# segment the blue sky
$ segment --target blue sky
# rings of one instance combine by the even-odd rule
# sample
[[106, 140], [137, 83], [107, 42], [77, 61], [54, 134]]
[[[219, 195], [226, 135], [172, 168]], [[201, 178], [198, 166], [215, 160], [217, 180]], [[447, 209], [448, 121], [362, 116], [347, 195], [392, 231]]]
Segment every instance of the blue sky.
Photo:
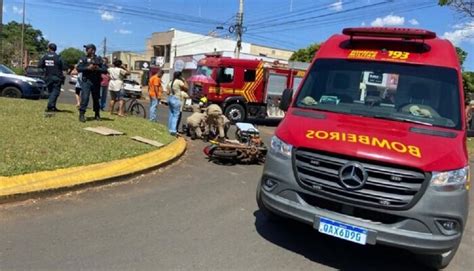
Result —
[[[449, 8], [436, 6], [437, 0], [277, 0], [245, 0], [244, 13], [244, 24], [246, 31], [243, 36], [243, 41], [293, 50], [307, 46], [311, 43], [325, 41], [332, 33], [339, 33], [344, 27], [363, 26], [401, 26], [422, 28], [435, 31], [438, 35], [449, 39], [469, 53], [468, 58], [464, 65], [466, 70], [474, 71], [474, 19], [465, 19]], [[233, 36], [228, 31], [229, 26], [235, 23], [235, 16], [239, 4], [239, 0], [170, 0], [166, 1], [152, 0], [104, 0], [100, 1], [82, 0], [26, 0], [26, 21], [38, 29], [42, 30], [47, 39], [58, 44], [59, 50], [68, 47], [81, 48], [83, 44], [93, 42], [101, 49], [102, 40], [107, 37], [108, 51], [125, 50], [144, 52], [145, 40], [153, 32], [165, 31], [172, 28], [204, 34], [214, 31], [220, 36]], [[3, 23], [14, 20], [21, 21], [23, 0], [4, 0]], [[215, 29], [223, 25], [224, 30]]]

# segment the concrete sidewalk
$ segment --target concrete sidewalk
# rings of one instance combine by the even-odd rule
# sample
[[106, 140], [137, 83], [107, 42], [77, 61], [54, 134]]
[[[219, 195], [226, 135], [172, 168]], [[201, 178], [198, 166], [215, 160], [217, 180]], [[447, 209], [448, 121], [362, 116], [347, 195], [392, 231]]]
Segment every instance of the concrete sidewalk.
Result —
[[56, 170], [39, 172], [9, 177], [0, 177], [0, 202], [13, 200], [33, 194], [60, 189], [65, 189], [73, 187], [112, 179], [133, 174], [163, 165], [173, 161], [180, 157], [186, 151], [186, 142], [182, 137], [163, 147], [155, 151], [135, 157], [85, 166], [81, 166]]

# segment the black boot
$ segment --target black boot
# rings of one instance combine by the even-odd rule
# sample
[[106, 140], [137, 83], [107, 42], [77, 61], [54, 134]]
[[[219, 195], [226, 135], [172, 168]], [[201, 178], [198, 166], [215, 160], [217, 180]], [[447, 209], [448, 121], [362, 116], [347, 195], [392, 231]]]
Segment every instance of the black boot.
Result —
[[96, 113], [95, 111], [95, 115], [94, 119], [98, 121], [101, 121], [100, 112], [101, 111], [97, 111]]
[[79, 116], [79, 121], [84, 123], [85, 121], [86, 123], [86, 119], [84, 113], [81, 112]]

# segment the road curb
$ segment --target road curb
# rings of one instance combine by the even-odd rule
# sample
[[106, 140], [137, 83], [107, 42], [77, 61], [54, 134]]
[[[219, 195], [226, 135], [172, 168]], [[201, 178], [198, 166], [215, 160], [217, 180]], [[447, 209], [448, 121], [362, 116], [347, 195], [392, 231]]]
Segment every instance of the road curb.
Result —
[[138, 156], [124, 159], [84, 166], [72, 167], [70, 168], [39, 172], [9, 177], [4, 177], [0, 176], [0, 202], [10, 201], [27, 197], [32, 194], [35, 194], [57, 190], [62, 190], [78, 186], [82, 186], [98, 182], [104, 181], [137, 173], [170, 163], [180, 157], [186, 151], [186, 142], [182, 137], [163, 147], [158, 150]]

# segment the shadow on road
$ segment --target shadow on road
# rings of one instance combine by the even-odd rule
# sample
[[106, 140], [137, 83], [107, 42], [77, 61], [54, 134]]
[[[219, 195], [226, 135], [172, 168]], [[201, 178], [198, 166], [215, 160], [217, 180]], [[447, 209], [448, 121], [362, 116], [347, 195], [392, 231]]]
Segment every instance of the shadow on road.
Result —
[[299, 254], [314, 262], [340, 270], [385, 270], [402, 271], [415, 270], [430, 270], [416, 262], [414, 255], [406, 251], [402, 250], [378, 245], [374, 246], [369, 245], [363, 246], [334, 238], [320, 234], [312, 228], [307, 225], [292, 220], [286, 219], [279, 221], [270, 221], [266, 219], [260, 211], [254, 212], [256, 230], [263, 238], [272, 243], [286, 249]]

